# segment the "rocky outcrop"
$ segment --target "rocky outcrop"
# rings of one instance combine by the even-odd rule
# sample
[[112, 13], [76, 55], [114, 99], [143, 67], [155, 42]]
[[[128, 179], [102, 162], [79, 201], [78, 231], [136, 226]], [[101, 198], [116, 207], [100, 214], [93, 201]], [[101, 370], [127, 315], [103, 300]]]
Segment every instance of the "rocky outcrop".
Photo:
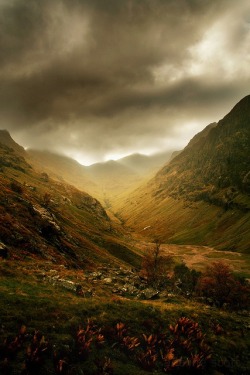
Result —
[[34, 204], [33, 209], [41, 218], [42, 220], [41, 230], [42, 234], [46, 237], [47, 233], [49, 235], [57, 233], [59, 233], [61, 230], [58, 224], [57, 224], [55, 216], [45, 208], [41, 206], [35, 205]]
[[106, 212], [98, 200], [87, 194], [82, 195], [75, 206], [79, 209], [81, 209], [83, 208], [92, 213], [95, 213], [96, 216], [109, 220], [109, 218]]
[[38, 279], [48, 283], [55, 287], [59, 287], [78, 295], [86, 298], [90, 298], [95, 295], [104, 290], [121, 297], [131, 298], [145, 300], [152, 300], [158, 298], [167, 298], [169, 293], [164, 289], [158, 290], [148, 285], [145, 279], [140, 277], [136, 271], [132, 269], [121, 267], [115, 267], [110, 264], [108, 266], [98, 267], [95, 271], [91, 272], [86, 271], [77, 276], [72, 279], [72, 273], [67, 278], [67, 269], [62, 265], [55, 269], [50, 269], [46, 267], [39, 274]]
[[89, 282], [96, 284], [98, 283], [106, 286], [106, 288], [110, 288], [110, 291], [114, 294], [122, 296], [127, 296], [134, 297], [137, 299], [153, 299], [158, 298], [160, 292], [153, 288], [148, 287], [146, 280], [140, 277], [139, 277], [138, 273], [130, 269], [126, 269], [121, 267], [117, 268], [111, 266], [101, 268], [91, 273], [86, 273], [86, 277]]
[[93, 293], [92, 289], [84, 289], [82, 285], [80, 283], [60, 277], [56, 270], [50, 270], [49, 274], [43, 274], [43, 276], [44, 280], [55, 286], [60, 287], [69, 291], [73, 292], [78, 295], [80, 295], [87, 298], [93, 296]]

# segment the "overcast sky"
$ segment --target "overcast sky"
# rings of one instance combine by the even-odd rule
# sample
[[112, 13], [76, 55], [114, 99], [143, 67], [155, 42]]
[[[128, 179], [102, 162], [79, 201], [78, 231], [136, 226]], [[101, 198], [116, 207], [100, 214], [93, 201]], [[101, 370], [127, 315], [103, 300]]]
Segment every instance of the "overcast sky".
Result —
[[149, 153], [170, 149], [177, 150], [185, 146], [191, 137], [210, 123], [219, 120], [243, 97], [250, 93], [250, 0], [0, 0], [0, 128], [9, 130], [13, 138], [24, 146], [66, 153], [85, 164], [126, 155], [136, 152]]

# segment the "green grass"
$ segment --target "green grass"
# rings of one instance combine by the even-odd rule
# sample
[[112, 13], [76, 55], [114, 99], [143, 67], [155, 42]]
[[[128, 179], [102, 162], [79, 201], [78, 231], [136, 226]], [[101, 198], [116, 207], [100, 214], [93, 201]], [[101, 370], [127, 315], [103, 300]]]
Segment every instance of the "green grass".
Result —
[[[161, 331], [168, 332], [169, 324], [174, 324], [180, 316], [185, 316], [198, 322], [202, 329], [206, 334], [207, 341], [213, 350], [213, 359], [218, 362], [222, 360], [237, 363], [241, 361], [239, 368], [249, 365], [249, 356], [250, 338], [247, 334], [250, 322], [247, 315], [220, 310], [176, 296], [154, 301], [138, 301], [113, 296], [101, 286], [96, 286], [95, 296], [91, 298], [84, 298], [66, 290], [43, 281], [38, 277], [44, 267], [48, 271], [50, 267], [58, 269], [54, 264], [44, 266], [41, 261], [36, 267], [34, 262], [0, 262], [0, 322], [3, 328], [0, 333], [0, 343], [8, 336], [16, 334], [22, 324], [28, 325], [29, 333], [36, 329], [40, 329], [55, 346], [72, 345], [77, 328], [80, 323], [85, 324], [90, 317], [98, 326], [109, 326], [114, 327], [116, 323], [122, 321], [129, 327], [130, 334], [142, 338], [142, 333], [148, 334]], [[119, 352], [106, 347], [104, 354], [112, 358], [115, 374], [132, 374], [142, 375], [147, 374], [137, 364]], [[213, 325], [219, 323], [223, 328], [223, 335], [214, 335]], [[65, 277], [76, 276], [73, 271], [64, 269]], [[238, 368], [231, 368], [231, 374], [238, 374]]]

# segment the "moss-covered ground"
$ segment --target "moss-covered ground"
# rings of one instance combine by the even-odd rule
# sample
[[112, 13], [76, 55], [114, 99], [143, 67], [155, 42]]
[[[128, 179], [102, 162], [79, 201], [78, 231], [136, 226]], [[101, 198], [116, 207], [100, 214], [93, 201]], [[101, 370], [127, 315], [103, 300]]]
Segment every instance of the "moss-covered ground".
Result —
[[[50, 270], [61, 266], [31, 259], [26, 261], [4, 260], [0, 262], [0, 343], [3, 343], [6, 337], [16, 335], [22, 325], [27, 326], [28, 332], [32, 334], [36, 330], [40, 330], [53, 348], [71, 348], [74, 344], [77, 330], [80, 324], [86, 326], [89, 319], [97, 325], [107, 331], [108, 327], [114, 328], [118, 322], [123, 322], [129, 330], [130, 336], [135, 337], [142, 341], [143, 334], [148, 335], [154, 333], [169, 333], [170, 324], [174, 325], [179, 318], [184, 316], [198, 323], [205, 336], [205, 340], [212, 350], [212, 356], [210, 368], [200, 373], [205, 373], [240, 374], [247, 374], [250, 367], [249, 351], [250, 347], [250, 337], [249, 333], [250, 323], [248, 311], [234, 312], [219, 309], [186, 299], [180, 296], [170, 296], [166, 298], [153, 301], [142, 301], [126, 298], [111, 295], [105, 286], [96, 286], [95, 295], [89, 298], [85, 298], [62, 288], [49, 283], [42, 275]], [[133, 357], [120, 350], [114, 343], [109, 345], [108, 338], [99, 352], [94, 347], [87, 359], [77, 363], [78, 374], [97, 374], [97, 358], [110, 358], [114, 374], [148, 374]], [[19, 374], [25, 360], [25, 351], [21, 351], [11, 363], [13, 374]], [[62, 268], [65, 278], [76, 280], [83, 282], [83, 272]], [[44, 374], [54, 374], [52, 362], [47, 359], [42, 370]], [[159, 374], [163, 373], [159, 368], [155, 370]], [[183, 373], [179, 371], [173, 373]]]

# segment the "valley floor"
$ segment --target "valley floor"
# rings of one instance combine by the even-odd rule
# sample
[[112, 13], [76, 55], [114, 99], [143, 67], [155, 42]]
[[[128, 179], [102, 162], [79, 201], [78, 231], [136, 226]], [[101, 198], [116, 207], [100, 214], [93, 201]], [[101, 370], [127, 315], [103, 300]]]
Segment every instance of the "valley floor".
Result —
[[[194, 269], [199, 271], [203, 271], [206, 266], [216, 261], [222, 261], [229, 265], [233, 270], [236, 273], [240, 276], [250, 279], [250, 254], [229, 251], [217, 250], [211, 247], [206, 246], [188, 245], [165, 244], [161, 244], [161, 250], [163, 255], [170, 255], [174, 257], [177, 261], [183, 261], [189, 268]], [[140, 249], [144, 252], [150, 247], [154, 246], [154, 244], [142, 241], [136, 243], [136, 247]]]

